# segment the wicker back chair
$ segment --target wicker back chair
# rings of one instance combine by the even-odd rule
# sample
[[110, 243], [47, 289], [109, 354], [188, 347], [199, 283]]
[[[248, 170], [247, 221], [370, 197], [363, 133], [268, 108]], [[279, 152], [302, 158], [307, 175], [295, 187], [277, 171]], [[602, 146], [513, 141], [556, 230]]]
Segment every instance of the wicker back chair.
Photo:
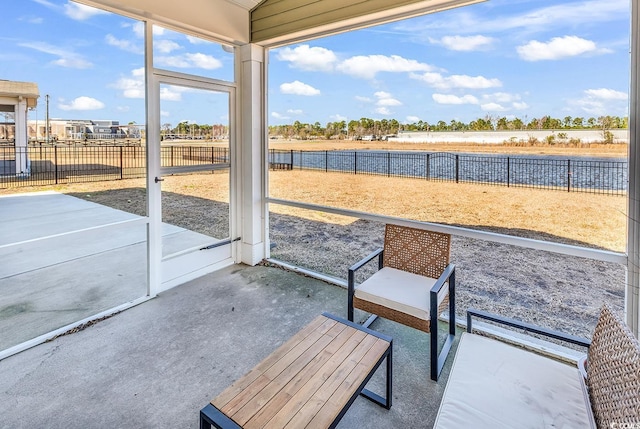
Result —
[[[351, 267], [348, 274], [348, 319], [354, 321], [354, 308], [373, 314], [365, 324], [369, 325], [379, 316], [431, 334], [430, 343], [431, 369], [431, 379], [437, 380], [454, 338], [455, 334], [455, 266], [450, 263], [450, 235], [427, 230], [388, 224], [385, 229], [384, 248], [379, 249]], [[449, 307], [449, 334], [439, 355], [437, 331], [438, 316]], [[361, 284], [355, 285], [355, 272], [378, 256], [378, 271]]]
[[614, 313], [609, 305], [604, 304], [589, 347], [587, 363], [587, 383], [593, 411], [598, 428], [612, 428], [625, 423], [640, 425], [640, 343], [621, 319]]

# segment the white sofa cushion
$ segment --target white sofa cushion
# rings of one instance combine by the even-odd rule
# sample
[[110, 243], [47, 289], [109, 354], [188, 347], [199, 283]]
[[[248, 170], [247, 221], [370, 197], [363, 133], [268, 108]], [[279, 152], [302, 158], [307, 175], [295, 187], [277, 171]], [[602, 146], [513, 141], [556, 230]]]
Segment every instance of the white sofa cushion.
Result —
[[[437, 280], [389, 267], [383, 267], [355, 289], [354, 296], [363, 300], [384, 306], [428, 321], [430, 312], [429, 295], [430, 290]], [[444, 285], [438, 296], [439, 305], [448, 293], [448, 285]]]
[[464, 333], [461, 338], [434, 428], [447, 429], [472, 428], [476, 429], [519, 428], [595, 428], [586, 386], [578, 368], [535, 353], [478, 335]]

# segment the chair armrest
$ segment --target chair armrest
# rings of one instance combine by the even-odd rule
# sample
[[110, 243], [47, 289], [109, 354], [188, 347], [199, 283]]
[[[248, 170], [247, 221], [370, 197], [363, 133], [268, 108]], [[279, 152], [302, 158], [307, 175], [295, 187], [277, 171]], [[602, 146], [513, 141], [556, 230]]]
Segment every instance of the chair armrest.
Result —
[[[352, 266], [348, 270], [347, 292], [348, 297], [347, 308], [347, 317], [349, 321], [353, 321], [353, 304], [355, 289], [355, 272], [371, 261], [376, 257], [379, 257], [378, 268], [382, 268], [383, 248], [379, 248]], [[364, 325], [368, 326], [374, 319], [373, 317]]]
[[[429, 296], [430, 320], [430, 357], [431, 361], [430, 374], [432, 380], [437, 381], [453, 343], [456, 331], [455, 320], [455, 264], [449, 263], [430, 290]], [[438, 294], [444, 286], [448, 279], [449, 306], [448, 304], [449, 318], [449, 331], [442, 349], [438, 355]]]
[[450, 279], [455, 273], [455, 264], [450, 263], [445, 269], [432, 287], [430, 291], [433, 293], [439, 293], [446, 281]]
[[377, 256], [382, 256], [383, 248], [379, 248], [367, 256], [350, 267], [349, 270], [350, 272], [354, 272], [361, 268], [376, 257]]
[[552, 330], [513, 319], [471, 308], [467, 310], [467, 332], [472, 333], [472, 317], [476, 317], [512, 327], [522, 329], [526, 331], [542, 335], [551, 338], [564, 341], [573, 344], [588, 348], [592, 342], [589, 339], [575, 336], [557, 331]]

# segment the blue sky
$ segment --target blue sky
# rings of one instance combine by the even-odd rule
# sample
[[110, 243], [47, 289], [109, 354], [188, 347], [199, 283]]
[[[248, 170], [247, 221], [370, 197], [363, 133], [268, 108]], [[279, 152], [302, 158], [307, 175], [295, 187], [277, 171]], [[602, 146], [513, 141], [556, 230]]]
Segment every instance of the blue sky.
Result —
[[[556, 118], [628, 114], [629, 56], [629, 0], [546, 1], [516, 0], [492, 0], [480, 4], [270, 50], [269, 64], [269, 124], [328, 122], [365, 118], [394, 119], [404, 122], [470, 121], [482, 117], [518, 117], [524, 120], [548, 114]], [[111, 119], [144, 124], [143, 45], [141, 23], [63, 0], [4, 0], [0, 58], [0, 79], [37, 82], [42, 96], [37, 111], [29, 115], [44, 118], [44, 94], [50, 94], [50, 117], [74, 119]], [[220, 45], [158, 28], [154, 31], [156, 66], [227, 80], [233, 79], [233, 56]], [[184, 89], [163, 86], [162, 121], [174, 125], [184, 120], [202, 123], [224, 122], [224, 109], [217, 106], [214, 113], [203, 114], [200, 103], [187, 103], [194, 96]]]

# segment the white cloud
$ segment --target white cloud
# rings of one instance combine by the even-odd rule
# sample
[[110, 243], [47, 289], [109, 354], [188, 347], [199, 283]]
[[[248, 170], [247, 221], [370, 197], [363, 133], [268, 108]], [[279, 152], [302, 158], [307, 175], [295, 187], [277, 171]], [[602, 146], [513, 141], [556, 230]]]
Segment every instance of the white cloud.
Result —
[[[141, 99], [145, 97], [144, 68], [139, 68], [131, 71], [131, 75], [128, 77], [121, 77], [120, 79], [110, 86], [111, 87], [122, 91], [122, 96], [128, 98]], [[160, 99], [168, 101], [178, 101], [182, 100], [182, 93], [190, 90], [184, 87], [168, 86], [164, 86], [160, 88]]]
[[480, 105], [480, 106], [483, 111], [503, 111], [507, 110], [506, 108], [501, 105], [497, 103], [488, 103]]
[[514, 109], [519, 110], [524, 110], [529, 108], [529, 106], [527, 103], [523, 102], [514, 102], [512, 105]]
[[420, 121], [421, 119], [419, 117], [415, 116], [407, 116], [406, 119], [407, 122], [410, 123], [415, 123]]
[[498, 92], [490, 94], [483, 94], [482, 97], [483, 102], [481, 105], [481, 109], [488, 111], [503, 111], [511, 109], [519, 110], [523, 110], [529, 107], [527, 103], [521, 101], [521, 97], [519, 94], [515, 94], [502, 92]]
[[283, 115], [277, 112], [272, 112], [271, 115], [274, 118], [284, 120], [290, 119], [290, 117]]
[[391, 72], [395, 73], [402, 72], [430, 71], [435, 70], [433, 66], [413, 60], [407, 59], [397, 55], [386, 56], [384, 55], [371, 55], [367, 56], [354, 56], [342, 62], [336, 66], [336, 69], [346, 74], [359, 78], [372, 79], [380, 72]]
[[292, 68], [308, 71], [332, 71], [337, 59], [336, 55], [330, 50], [320, 47], [311, 47], [308, 45], [301, 45], [294, 48], [283, 48], [277, 52], [277, 59], [288, 62]]
[[337, 122], [342, 121], [346, 121], [348, 118], [345, 116], [338, 114], [334, 114], [336, 115], [330, 115], [330, 119], [331, 119]]
[[623, 92], [610, 89], [602, 88], [597, 89], [589, 89], [584, 91], [588, 96], [605, 100], [627, 100], [628, 94]]
[[161, 53], [166, 54], [181, 48], [181, 46], [177, 43], [171, 40], [165, 40], [167, 39], [163, 40], [154, 41], [154, 48], [155, 48]]
[[522, 99], [519, 95], [515, 94], [500, 92], [491, 94], [485, 94], [482, 96], [484, 100], [491, 100], [500, 103], [506, 103]]
[[72, 19], [80, 21], [86, 20], [94, 16], [98, 15], [107, 14], [108, 12], [85, 5], [73, 2], [68, 1], [64, 6], [64, 13]]
[[447, 94], [440, 94], [436, 93], [431, 96], [435, 102], [439, 104], [451, 104], [455, 105], [472, 104], [479, 104], [479, 100], [475, 97], [471, 95], [466, 95], [459, 97], [455, 95]]
[[391, 113], [391, 111], [386, 107], [379, 107], [375, 109], [375, 112], [381, 115], [390, 115]]
[[124, 51], [131, 52], [137, 54], [143, 54], [144, 50], [142, 46], [137, 45], [130, 40], [122, 39], [118, 39], [111, 34], [106, 34], [105, 39], [106, 43], [111, 46], [114, 46]]
[[398, 106], [403, 104], [398, 100], [392, 98], [388, 98], [386, 99], [382, 99], [377, 102], [377, 105], [380, 106]]
[[19, 46], [36, 50], [40, 52], [59, 57], [59, 58], [51, 62], [51, 64], [67, 68], [86, 69], [93, 67], [93, 64], [80, 55], [72, 51], [63, 49], [45, 42], [31, 42], [29, 43], [21, 43]]
[[377, 106], [398, 106], [403, 104], [398, 100], [393, 98], [391, 94], [383, 91], [379, 91], [374, 94], [374, 96], [378, 99], [376, 103]]
[[441, 45], [450, 50], [457, 51], [474, 51], [487, 49], [494, 43], [496, 39], [489, 37], [480, 35], [468, 36], [461, 36], [457, 35], [455, 36], [445, 36], [440, 39], [436, 39], [430, 38], [431, 43]]
[[517, 51], [520, 57], [527, 61], [556, 60], [581, 55], [586, 53], [605, 52], [604, 50], [599, 50], [594, 42], [575, 36], [565, 36], [563, 37], [556, 37], [545, 43], [534, 40], [526, 44], [517, 47]]
[[120, 79], [110, 86], [121, 91], [123, 97], [128, 98], [140, 99], [145, 97], [144, 68], [139, 68], [131, 71], [131, 75], [128, 77], [121, 77]]
[[309, 96], [313, 96], [320, 95], [321, 91], [311, 86], [297, 80], [289, 83], [284, 83], [280, 85], [280, 89], [281, 93], [286, 94], [300, 95]]
[[569, 102], [569, 104], [575, 106], [591, 115], [596, 116], [611, 114], [612, 111], [625, 111], [627, 104], [626, 102], [628, 97], [626, 93], [610, 89], [602, 88], [597, 89], [589, 89], [584, 91], [584, 97]]
[[20, 21], [25, 22], [26, 22], [30, 24], [42, 24], [44, 21], [45, 20], [41, 17], [22, 17], [17, 19]]
[[428, 15], [422, 18], [399, 23], [393, 30], [404, 32], [414, 36], [424, 34], [432, 35], [435, 31], [450, 33], [492, 33], [519, 30], [530, 32], [546, 31], [557, 26], [567, 26], [578, 27], [582, 24], [592, 24], [615, 21], [628, 21], [629, 5], [629, 0], [586, 0], [566, 2], [559, 4], [507, 15], [493, 14], [492, 18], [480, 17], [469, 8], [462, 8], [447, 14], [440, 14]]
[[216, 69], [222, 67], [222, 62], [212, 56], [200, 53], [193, 54], [185, 54], [186, 57], [195, 67], [210, 70]]
[[186, 89], [182, 87], [168, 86], [164, 86], [160, 88], [160, 99], [167, 101], [182, 101], [182, 94]]
[[355, 96], [355, 99], [358, 101], [362, 102], [369, 103], [373, 101], [371, 98], [362, 96]]
[[170, 112], [163, 110], [161, 110], [160, 115], [162, 117], [171, 117]]
[[301, 109], [289, 109], [288, 108], [287, 113], [294, 115], [298, 115], [299, 116], [303, 114], [303, 110]]
[[502, 82], [497, 78], [490, 79], [480, 76], [457, 75], [443, 76], [439, 73], [428, 73], [419, 74], [411, 73], [410, 77], [424, 82], [433, 87], [440, 89], [460, 88], [471, 89], [484, 89], [502, 86]]
[[77, 97], [77, 98], [66, 104], [64, 100], [60, 100], [60, 102], [57, 107], [65, 111], [78, 111], [97, 110], [101, 109], [105, 107], [104, 103], [94, 98], [85, 96]]
[[66, 58], [60, 58], [56, 60], [52, 61], [52, 64], [62, 67], [68, 68], [79, 69], [86, 69], [94, 67], [92, 63], [81, 58], [75, 57], [68, 57]]
[[156, 64], [168, 67], [183, 68], [199, 68], [209, 70], [216, 69], [222, 67], [222, 62], [214, 57], [212, 56], [200, 53], [188, 53], [183, 55], [173, 56], [156, 56]]

